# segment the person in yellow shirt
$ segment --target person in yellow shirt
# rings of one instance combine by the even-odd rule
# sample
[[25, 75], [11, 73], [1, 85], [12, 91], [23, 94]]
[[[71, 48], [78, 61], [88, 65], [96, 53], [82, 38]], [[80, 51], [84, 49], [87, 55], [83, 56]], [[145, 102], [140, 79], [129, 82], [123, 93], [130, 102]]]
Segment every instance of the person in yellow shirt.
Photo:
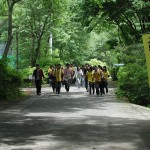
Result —
[[[108, 71], [106, 66], [103, 67], [103, 71], [104, 83], [104, 89], [106, 89], [106, 93], [108, 93], [108, 78], [110, 75]], [[105, 91], [104, 90], [104, 92], [105, 92]]]
[[53, 68], [50, 64], [48, 71], [48, 75], [49, 77], [52, 73], [52, 70]]
[[95, 91], [94, 83], [93, 72], [93, 68], [92, 65], [86, 73], [87, 79], [89, 83], [89, 92], [90, 96], [92, 91], [93, 95], [94, 95]]
[[54, 67], [52, 66], [50, 66], [48, 70], [49, 83], [51, 87], [52, 85], [53, 93], [54, 93], [56, 88], [55, 83], [55, 77], [53, 73], [54, 71]]
[[[95, 66], [95, 70], [93, 74], [93, 77], [95, 81], [96, 94], [99, 95], [101, 93], [102, 96], [103, 91], [100, 84], [101, 84], [102, 75], [102, 71], [96, 67]], [[100, 90], [99, 91], [99, 89], [100, 89]]]
[[56, 93], [60, 95], [61, 86], [62, 78], [62, 71], [60, 63], [59, 65], [58, 63], [57, 67], [54, 72], [56, 83]]

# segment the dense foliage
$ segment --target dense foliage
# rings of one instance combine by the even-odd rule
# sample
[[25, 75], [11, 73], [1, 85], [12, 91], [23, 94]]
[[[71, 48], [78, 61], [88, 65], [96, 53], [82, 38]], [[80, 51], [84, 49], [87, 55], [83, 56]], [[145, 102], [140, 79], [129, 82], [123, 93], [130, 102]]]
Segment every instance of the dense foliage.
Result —
[[130, 102], [146, 106], [150, 104], [150, 89], [148, 84], [148, 80], [147, 71], [144, 53], [143, 46], [144, 45], [133, 45], [131, 46], [125, 47], [122, 51], [123, 54], [124, 52], [124, 55], [120, 55], [120, 59], [124, 62], [125, 65], [119, 69], [118, 76], [118, 80], [119, 88], [117, 94], [122, 97], [126, 97]]
[[0, 71], [1, 69], [0, 78], [0, 100], [3, 99], [14, 99], [20, 96], [21, 94], [20, 87], [22, 83], [22, 77], [17, 72], [13, 70], [4, 63], [5, 62], [0, 61]]
[[[81, 15], [80, 19], [83, 25], [87, 27], [89, 32], [93, 30], [98, 33], [102, 33], [102, 28], [109, 33], [114, 29], [119, 28], [112, 33], [114, 38], [110, 38], [101, 46], [99, 48], [101, 54], [107, 51], [106, 55], [108, 58], [108, 51], [105, 49], [109, 49], [109, 50], [117, 60], [117, 63], [126, 64], [122, 67], [116, 67], [112, 66], [112, 72], [114, 72], [118, 75], [115, 79], [118, 79], [119, 84], [119, 91], [117, 92], [119, 96], [125, 97], [131, 102], [136, 103], [142, 105], [148, 105], [150, 102], [150, 89], [148, 85], [148, 81], [146, 64], [145, 60], [144, 51], [141, 38], [142, 34], [150, 32], [149, 20], [150, 2], [143, 0], [136, 1], [132, 0], [112, 0], [108, 1], [102, 0], [91, 0], [87, 1], [83, 1], [79, 3], [82, 9]], [[106, 64], [112, 65], [116, 60], [114, 60]], [[117, 33], [118, 31], [118, 35], [114, 35]], [[109, 61], [111, 58], [109, 56]], [[117, 73], [118, 69], [119, 70], [118, 74]]]
[[[0, 43], [6, 43], [5, 52], [4, 50], [3, 58], [7, 56], [13, 58], [11, 64], [13, 64], [13, 68], [22, 74], [25, 79], [32, 74], [32, 72], [36, 63], [40, 63], [46, 74], [49, 66], [59, 63], [64, 64], [68, 62], [73, 63], [77, 65], [81, 65], [88, 62], [94, 65], [98, 63], [107, 65], [112, 75], [115, 73], [114, 79], [118, 78], [119, 86], [119, 90], [118, 95], [128, 98], [131, 102], [146, 105], [149, 103], [149, 89], [147, 79], [146, 65], [143, 47], [141, 38], [142, 34], [150, 32], [149, 19], [150, 3], [146, 0], [68, 0], [36, 0], [31, 2], [31, 0], [0, 0]], [[9, 71], [5, 65], [1, 66], [9, 76], [8, 80], [16, 81], [20, 84], [19, 78], [16, 80], [16, 73]], [[126, 64], [122, 67], [115, 67], [114, 64], [119, 64], [117, 63]], [[2, 85], [4, 81], [1, 81], [0, 88], [2, 94], [4, 90]], [[9, 87], [4, 84], [6, 87], [6, 95], [7, 95]], [[10, 50], [12, 50], [12, 55], [10, 56]], [[7, 81], [7, 77], [5, 74], [4, 76]]]

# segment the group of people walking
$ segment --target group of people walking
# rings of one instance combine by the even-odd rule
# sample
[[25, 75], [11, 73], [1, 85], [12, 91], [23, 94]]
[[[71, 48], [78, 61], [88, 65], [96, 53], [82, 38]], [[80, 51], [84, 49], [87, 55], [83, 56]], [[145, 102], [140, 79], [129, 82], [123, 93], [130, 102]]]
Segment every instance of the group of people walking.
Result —
[[[101, 65], [95, 66], [88, 65], [78, 66], [76, 67], [71, 64], [69, 64], [67, 63], [65, 67], [62, 67], [61, 64], [58, 64], [54, 66], [50, 66], [48, 70], [48, 74], [49, 82], [52, 87], [53, 92], [59, 95], [61, 91], [61, 86], [62, 84], [65, 86], [66, 92], [69, 92], [71, 83], [72, 84], [75, 84], [79, 89], [81, 86], [86, 88], [87, 92], [91, 95], [91, 94], [95, 94], [100, 95], [108, 93], [108, 81], [109, 73], [106, 67], [107, 66], [99, 66]], [[36, 68], [33, 72], [33, 76], [35, 79], [35, 83], [37, 92], [37, 96], [41, 94], [41, 83], [42, 79], [44, 76], [42, 69], [41, 70], [38, 63], [36, 66]]]

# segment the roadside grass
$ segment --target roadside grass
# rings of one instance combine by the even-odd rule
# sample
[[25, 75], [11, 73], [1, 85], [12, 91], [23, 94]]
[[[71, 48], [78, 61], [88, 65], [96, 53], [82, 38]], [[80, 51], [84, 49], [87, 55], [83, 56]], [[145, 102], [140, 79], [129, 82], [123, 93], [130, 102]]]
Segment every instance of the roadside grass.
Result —
[[0, 107], [1, 109], [6, 108], [10, 106], [18, 103], [28, 98], [29, 96], [30, 98], [31, 92], [32, 91], [22, 91], [19, 97], [18, 97], [14, 99], [10, 99], [8, 100], [4, 99], [0, 99]]

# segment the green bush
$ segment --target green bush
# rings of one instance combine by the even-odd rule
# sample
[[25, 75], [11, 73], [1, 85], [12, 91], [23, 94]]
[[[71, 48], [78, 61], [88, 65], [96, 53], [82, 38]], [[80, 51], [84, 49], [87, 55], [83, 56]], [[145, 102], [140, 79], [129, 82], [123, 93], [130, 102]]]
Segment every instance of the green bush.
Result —
[[97, 58], [92, 59], [89, 61], [85, 61], [85, 65], [86, 63], [91, 65], [94, 66], [96, 65], [97, 67], [97, 65], [106, 66], [106, 63], [96, 59]]
[[126, 53], [123, 57], [126, 63], [126, 65], [122, 67], [121, 66], [117, 75], [118, 77], [118, 82], [119, 88], [117, 92], [117, 95], [122, 97], [126, 97], [127, 98], [129, 102], [141, 105], [148, 106], [150, 103], [150, 89], [148, 83], [148, 78], [146, 64], [145, 59], [144, 52], [143, 48], [139, 49], [140, 47], [136, 46], [136, 50], [134, 45], [133, 47], [132, 45], [132, 49], [128, 47], [127, 49], [128, 55]]
[[0, 71], [1, 69], [0, 78], [0, 99], [11, 99], [16, 98], [21, 95], [21, 92], [19, 87], [20, 87], [22, 83], [22, 79], [21, 75], [12, 69], [7, 66], [3, 61], [0, 61]]
[[29, 67], [22, 69], [19, 70], [20, 74], [21, 74], [23, 79], [29, 79], [29, 75], [32, 75], [33, 73], [34, 68], [35, 70], [35, 66], [33, 69], [30, 65]]

